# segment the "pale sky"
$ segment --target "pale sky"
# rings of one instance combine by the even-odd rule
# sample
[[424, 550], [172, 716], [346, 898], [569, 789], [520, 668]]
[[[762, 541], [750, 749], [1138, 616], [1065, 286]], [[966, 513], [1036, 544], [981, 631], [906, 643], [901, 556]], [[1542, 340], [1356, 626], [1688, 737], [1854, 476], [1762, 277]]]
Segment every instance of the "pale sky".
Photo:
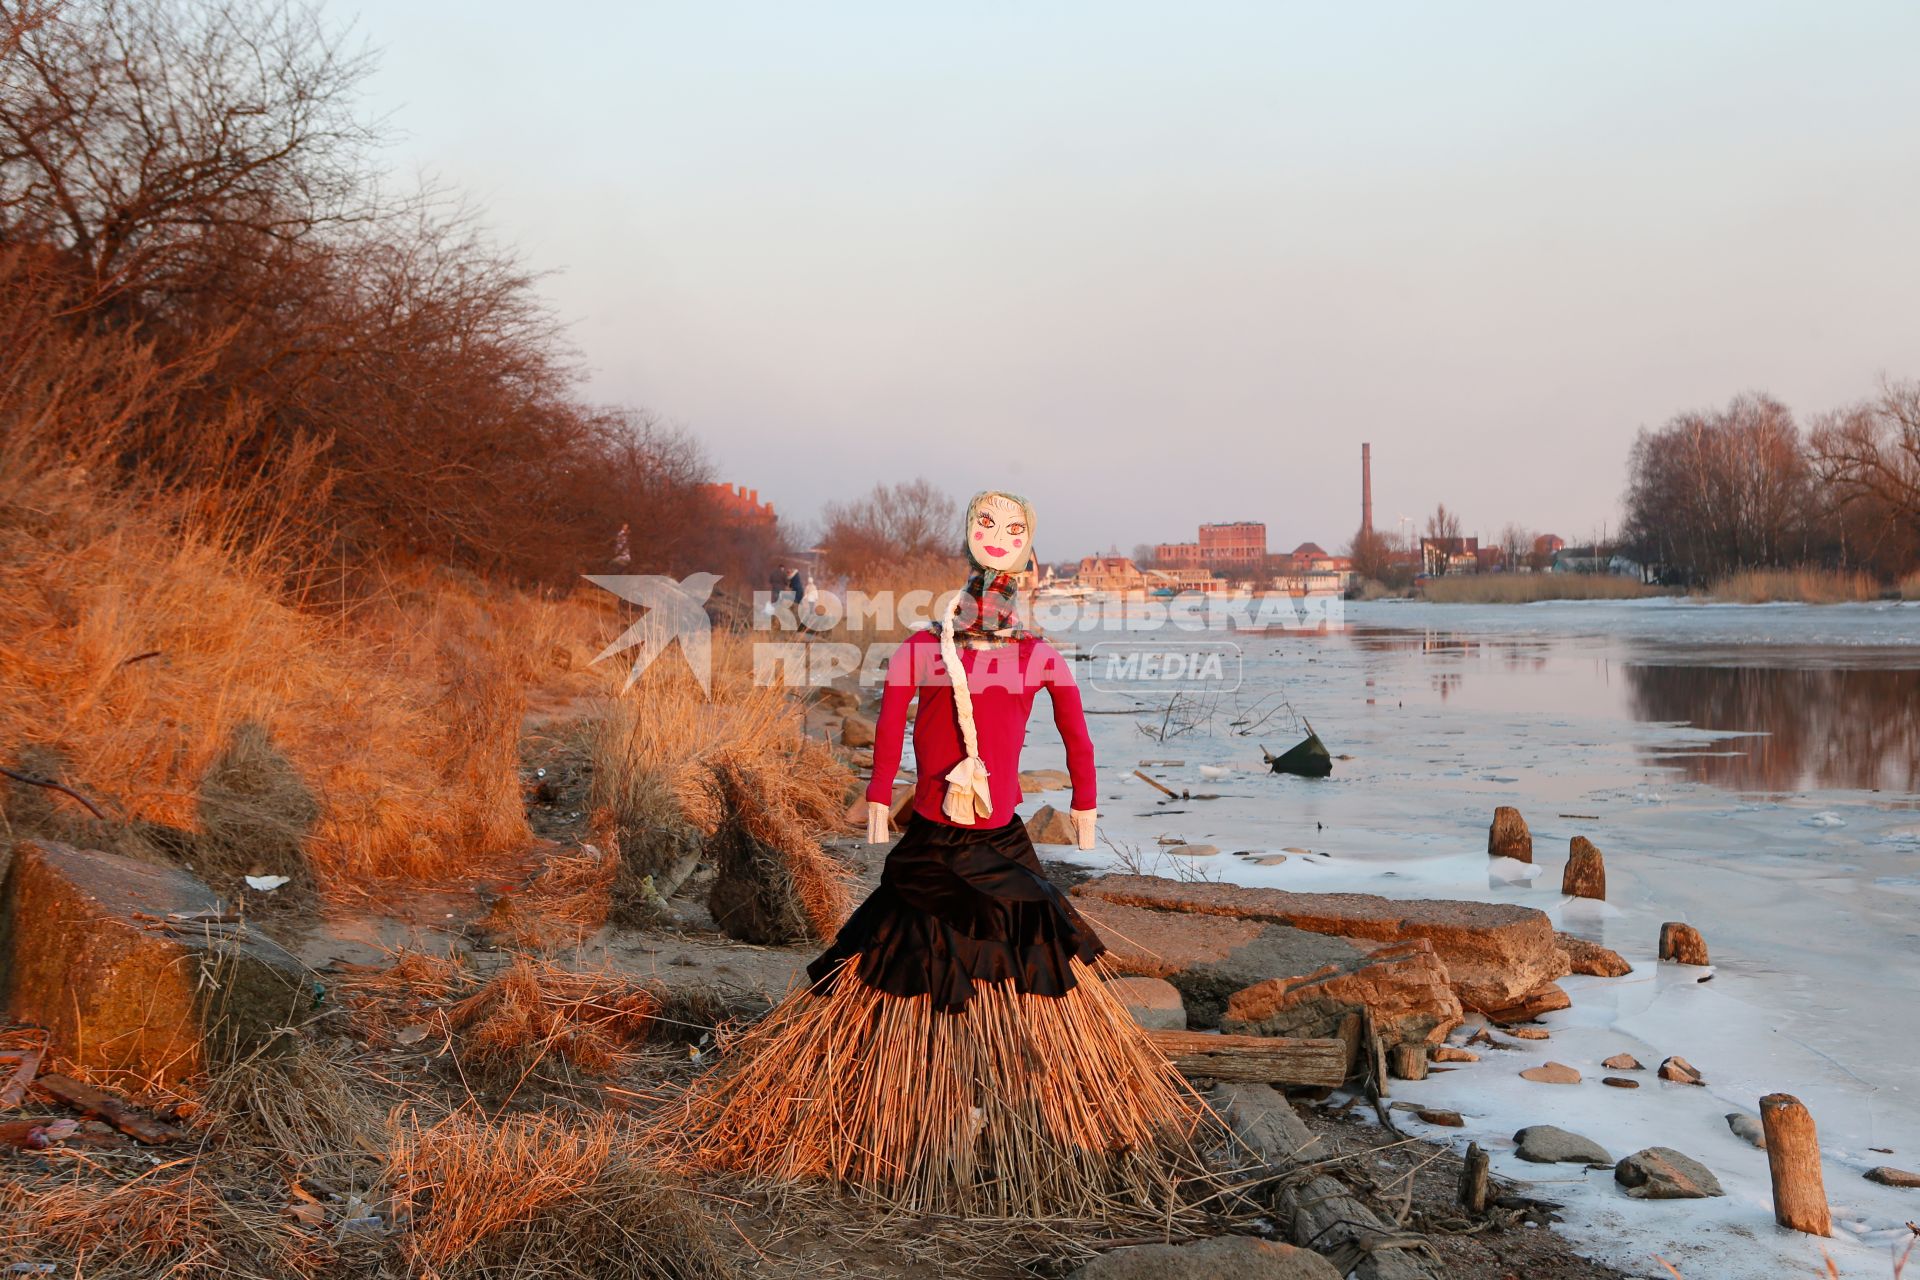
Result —
[[1373, 442], [1376, 525], [1447, 504], [1488, 538], [1509, 520], [1577, 540], [1617, 522], [1627, 451], [1638, 427], [1763, 388], [1806, 415], [1868, 394], [1881, 374], [1920, 378], [1920, 5], [1909, 3], [1235, 3], [511, 3], [328, 3], [384, 53], [369, 93], [400, 134], [392, 161], [465, 189], [537, 269], [591, 369], [594, 397], [644, 406], [700, 437], [722, 477], [756, 487], [787, 516], [812, 520], [824, 501], [921, 474], [962, 496], [993, 484], [1030, 496], [1043, 558], [1192, 536], [1202, 520], [1264, 519], [1274, 550], [1311, 539], [1340, 548], [1357, 526], [1359, 442]]

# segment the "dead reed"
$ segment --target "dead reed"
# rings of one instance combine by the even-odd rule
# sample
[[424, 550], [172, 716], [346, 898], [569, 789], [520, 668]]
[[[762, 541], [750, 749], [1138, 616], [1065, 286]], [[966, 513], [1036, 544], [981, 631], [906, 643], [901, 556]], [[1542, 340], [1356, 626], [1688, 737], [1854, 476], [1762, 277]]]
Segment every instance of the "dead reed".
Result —
[[1449, 574], [1424, 582], [1418, 590], [1427, 599], [1437, 603], [1516, 604], [1555, 600], [1625, 599], [1667, 594], [1662, 589], [1644, 584], [1633, 578], [1610, 574], [1564, 573]]
[[544, 1114], [489, 1121], [461, 1112], [430, 1125], [412, 1119], [398, 1125], [389, 1164], [396, 1215], [412, 1223], [399, 1248], [417, 1273], [453, 1280], [465, 1277], [532, 1276], [658, 1277], [662, 1280], [725, 1280], [739, 1273], [719, 1241], [713, 1220], [684, 1189], [660, 1175], [625, 1126], [604, 1116], [585, 1122]]
[[1787, 602], [1813, 604], [1844, 603], [1877, 599], [1881, 592], [1880, 585], [1870, 574], [1810, 568], [1749, 570], [1729, 575], [1713, 582], [1706, 593], [1719, 602], [1755, 604]]
[[614, 974], [573, 972], [523, 954], [478, 990], [446, 1008], [446, 1024], [455, 1032], [462, 1061], [490, 1079], [519, 1082], [551, 1061], [591, 1075], [610, 1076], [631, 1069], [643, 1059], [641, 1049], [662, 1006], [658, 993]]
[[761, 876], [744, 896], [766, 896], [768, 876], [794, 908], [778, 927], [752, 930], [757, 941], [786, 941], [830, 937], [850, 908], [845, 872], [822, 848], [817, 833], [840, 825], [856, 780], [825, 743], [805, 734], [804, 707], [781, 687], [754, 683], [746, 638], [716, 635], [711, 697], [682, 671], [651, 669], [631, 688], [608, 700], [586, 729], [595, 770], [590, 805], [606, 815], [622, 857], [612, 889], [616, 913], [626, 913], [676, 890], [717, 835], [731, 849], [746, 840], [757, 857], [721, 859]]
[[721, 1064], [696, 1084], [659, 1132], [694, 1167], [730, 1169], [773, 1180], [829, 1180], [853, 1184], [905, 1210], [999, 1217], [1167, 1218], [1180, 1212], [1183, 1187], [1207, 1176], [1193, 1145], [1204, 1109], [1164, 1057], [1155, 1051], [1093, 969], [1076, 963], [1077, 987], [1060, 999], [1019, 994], [1008, 984], [982, 984], [960, 1013], [937, 1014], [926, 997], [903, 999], [880, 993], [843, 968], [823, 993], [799, 993], [724, 1047]]

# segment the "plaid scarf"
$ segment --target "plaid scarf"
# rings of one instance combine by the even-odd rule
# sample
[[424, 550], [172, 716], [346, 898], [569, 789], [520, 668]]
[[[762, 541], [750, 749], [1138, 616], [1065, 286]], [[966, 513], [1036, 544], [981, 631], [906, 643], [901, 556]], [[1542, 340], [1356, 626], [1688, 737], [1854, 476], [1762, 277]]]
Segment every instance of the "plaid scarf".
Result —
[[972, 614], [956, 621], [953, 630], [954, 639], [975, 648], [983, 648], [1020, 639], [1029, 634], [1021, 624], [1017, 611], [1017, 582], [1014, 574], [975, 566], [962, 593], [971, 600], [971, 606], [964, 600], [960, 607], [963, 615]]

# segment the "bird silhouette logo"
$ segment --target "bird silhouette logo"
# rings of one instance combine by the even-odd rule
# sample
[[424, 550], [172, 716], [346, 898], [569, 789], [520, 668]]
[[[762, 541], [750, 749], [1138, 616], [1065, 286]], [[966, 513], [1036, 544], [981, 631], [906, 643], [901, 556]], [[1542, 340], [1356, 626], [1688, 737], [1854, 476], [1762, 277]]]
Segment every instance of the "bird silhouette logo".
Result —
[[657, 658], [676, 642], [703, 692], [710, 696], [712, 623], [704, 607], [721, 575], [701, 572], [679, 580], [659, 575], [583, 575], [591, 582], [648, 611], [592, 660], [593, 664], [637, 646], [639, 651], [623, 688], [624, 693]]

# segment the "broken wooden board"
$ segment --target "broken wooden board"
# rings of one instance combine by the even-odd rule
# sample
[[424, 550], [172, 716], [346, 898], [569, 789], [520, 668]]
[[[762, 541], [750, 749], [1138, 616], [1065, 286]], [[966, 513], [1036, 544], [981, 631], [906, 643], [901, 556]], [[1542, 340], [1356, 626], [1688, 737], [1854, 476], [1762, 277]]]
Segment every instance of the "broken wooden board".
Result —
[[1306, 1086], [1334, 1087], [1343, 1083], [1347, 1076], [1348, 1048], [1340, 1039], [1318, 1039], [1225, 1035], [1169, 1030], [1148, 1031], [1147, 1035], [1184, 1075], [1216, 1080]]

